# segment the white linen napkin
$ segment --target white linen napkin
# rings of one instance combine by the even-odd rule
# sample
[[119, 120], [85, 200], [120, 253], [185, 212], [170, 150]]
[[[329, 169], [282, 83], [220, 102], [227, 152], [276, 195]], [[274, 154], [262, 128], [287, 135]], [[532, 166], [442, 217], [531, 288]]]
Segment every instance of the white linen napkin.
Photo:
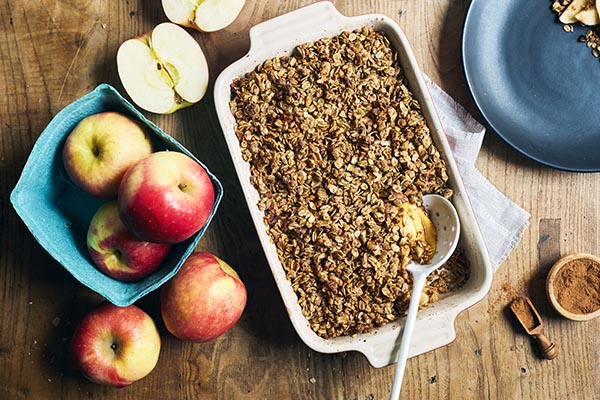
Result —
[[509, 199], [487, 180], [476, 168], [475, 164], [485, 133], [485, 127], [473, 118], [467, 111], [425, 75], [423, 75], [427, 84], [464, 183], [492, 263], [495, 272], [512, 250], [516, 247], [529, 223], [530, 214]]

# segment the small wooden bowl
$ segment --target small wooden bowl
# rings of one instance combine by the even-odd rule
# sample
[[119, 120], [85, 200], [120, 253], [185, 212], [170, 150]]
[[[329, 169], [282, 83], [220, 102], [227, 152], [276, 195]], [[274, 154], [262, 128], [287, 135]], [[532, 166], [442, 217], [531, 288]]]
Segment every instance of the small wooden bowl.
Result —
[[578, 259], [585, 259], [590, 260], [600, 265], [600, 258], [590, 254], [580, 253], [574, 253], [561, 258], [553, 265], [549, 272], [546, 283], [546, 289], [549, 300], [558, 313], [568, 319], [576, 321], [587, 321], [600, 316], [600, 309], [590, 313], [582, 314], [573, 313], [563, 308], [556, 297], [555, 284], [557, 278], [563, 267], [569, 263]]

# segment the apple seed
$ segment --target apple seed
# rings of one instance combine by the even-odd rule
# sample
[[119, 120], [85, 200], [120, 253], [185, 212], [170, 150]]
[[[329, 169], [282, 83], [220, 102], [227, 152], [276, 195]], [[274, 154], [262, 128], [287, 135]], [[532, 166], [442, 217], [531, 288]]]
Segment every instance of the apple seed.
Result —
[[175, 91], [174, 95], [174, 99], [176, 104], [180, 104], [184, 103], [184, 101], [182, 97], [177, 93]]

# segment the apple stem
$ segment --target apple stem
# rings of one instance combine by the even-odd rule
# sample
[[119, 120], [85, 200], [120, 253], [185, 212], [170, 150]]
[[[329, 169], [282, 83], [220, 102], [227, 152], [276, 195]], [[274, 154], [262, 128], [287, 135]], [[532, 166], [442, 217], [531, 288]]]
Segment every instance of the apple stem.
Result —
[[115, 356], [119, 356], [121, 349], [119, 342], [115, 340], [111, 343], [110, 347], [113, 352]]
[[187, 184], [183, 183], [180, 183], [178, 186], [181, 191], [185, 191], [187, 187]]

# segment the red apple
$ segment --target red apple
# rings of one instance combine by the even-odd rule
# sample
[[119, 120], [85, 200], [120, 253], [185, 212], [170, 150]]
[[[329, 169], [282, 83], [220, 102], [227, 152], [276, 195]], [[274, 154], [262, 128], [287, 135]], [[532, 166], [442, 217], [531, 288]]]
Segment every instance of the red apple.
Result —
[[127, 169], [137, 161], [149, 155], [152, 151], [152, 146], [150, 138], [146, 131], [137, 123], [124, 115], [114, 112], [103, 112], [86, 117], [80, 121], [68, 136], [63, 148], [63, 163], [67, 173], [73, 183], [91, 195], [102, 198], [110, 198], [116, 196], [121, 179]]
[[141, 241], [126, 228], [119, 216], [117, 200], [104, 203], [97, 211], [91, 221], [87, 235], [87, 246], [92, 259], [99, 270], [109, 276], [122, 281], [137, 281], [149, 275], [157, 269], [165, 258], [171, 248], [171, 244]]
[[163, 151], [154, 153], [132, 166], [126, 173], [120, 185], [118, 198], [119, 212], [123, 223], [141, 240], [166, 243], [178, 243], [189, 238], [199, 231], [207, 221], [214, 203], [214, 189], [210, 178], [202, 166], [190, 157], [182, 153], [171, 151]]
[[196, 342], [205, 342], [214, 339], [228, 331], [239, 319], [244, 309], [247, 298], [246, 288], [236, 272], [222, 260], [208, 252], [195, 252], [184, 263], [176, 275], [161, 288], [160, 296], [161, 312], [163, 320], [167, 328], [172, 334], [180, 339]]
[[153, 370], [157, 363], [160, 351], [161, 343], [158, 331], [151, 317], [137, 306], [118, 307], [108, 302], [104, 302], [85, 316], [79, 323], [74, 332], [70, 345], [70, 353], [73, 360], [83, 375], [93, 382], [101, 384], [122, 387], [126, 386], [146, 376]]

